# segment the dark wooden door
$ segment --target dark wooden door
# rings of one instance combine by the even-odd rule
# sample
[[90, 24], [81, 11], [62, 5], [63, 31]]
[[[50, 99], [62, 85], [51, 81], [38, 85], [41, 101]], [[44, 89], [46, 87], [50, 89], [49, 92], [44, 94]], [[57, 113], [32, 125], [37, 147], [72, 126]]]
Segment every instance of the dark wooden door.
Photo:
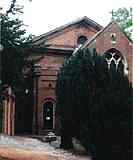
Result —
[[54, 107], [53, 109], [53, 103], [50, 101], [48, 101], [44, 103], [43, 110], [43, 118], [44, 124], [43, 122], [44, 126], [44, 129], [53, 129], [53, 111]]

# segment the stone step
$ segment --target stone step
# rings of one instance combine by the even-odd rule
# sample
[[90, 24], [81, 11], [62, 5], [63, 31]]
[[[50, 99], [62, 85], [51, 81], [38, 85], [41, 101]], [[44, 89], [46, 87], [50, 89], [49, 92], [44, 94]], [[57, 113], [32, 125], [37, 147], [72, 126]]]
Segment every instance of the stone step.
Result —
[[39, 133], [39, 135], [44, 135], [44, 136], [48, 134], [50, 132], [56, 133], [55, 132], [54, 130], [41, 130]]

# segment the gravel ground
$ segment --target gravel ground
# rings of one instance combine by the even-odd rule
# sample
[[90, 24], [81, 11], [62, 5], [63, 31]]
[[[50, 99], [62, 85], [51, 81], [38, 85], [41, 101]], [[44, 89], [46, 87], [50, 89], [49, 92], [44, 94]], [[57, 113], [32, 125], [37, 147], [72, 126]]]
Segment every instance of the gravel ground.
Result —
[[[58, 146], [57, 141], [51, 144], [42, 142], [36, 139], [30, 138], [20, 137], [14, 136], [10, 137], [8, 136], [0, 135], [0, 156], [3, 156], [8, 158], [8, 155], [12, 155], [12, 157], [22, 156], [25, 157], [23, 156], [27, 157], [24, 159], [22, 157], [19, 159], [14, 159], [17, 160], [36, 160], [34, 159], [41, 160], [91, 160], [88, 156], [74, 155], [75, 154], [59, 149], [54, 148]], [[37, 156], [38, 156], [38, 158], [34, 157]], [[32, 158], [30, 157], [31, 155], [32, 157]], [[27, 158], [28, 156], [30, 158]], [[3, 158], [2, 160], [4, 160]]]

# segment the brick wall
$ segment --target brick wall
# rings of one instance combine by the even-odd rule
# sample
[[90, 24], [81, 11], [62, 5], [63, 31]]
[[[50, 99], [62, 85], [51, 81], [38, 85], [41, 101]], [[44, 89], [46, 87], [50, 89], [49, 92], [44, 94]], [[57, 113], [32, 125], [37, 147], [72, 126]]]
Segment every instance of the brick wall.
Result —
[[[95, 45], [97, 52], [98, 53], [102, 54], [104, 53], [111, 48], [114, 48], [120, 51], [122, 55], [122, 56], [126, 58], [128, 64], [129, 72], [128, 76], [130, 81], [133, 82], [132, 75], [133, 70], [132, 66], [133, 58], [133, 54], [132, 45], [133, 45], [121, 31], [119, 27], [115, 23], [111, 23], [104, 31], [99, 34], [100, 35], [96, 37], [96, 39], [86, 46], [89, 48], [90, 47], [94, 47]], [[114, 44], [112, 43], [111, 36], [112, 33], [115, 33], [116, 35], [116, 43]]]
[[[64, 61], [64, 59], [68, 58], [70, 54], [69, 55], [65, 54], [63, 54], [59, 51], [52, 53], [48, 50], [47, 55], [46, 55], [39, 61], [38, 62], [41, 66], [42, 70], [41, 75], [38, 80], [38, 122], [38, 133], [42, 133], [41, 132], [43, 129], [43, 106], [45, 102], [48, 98], [56, 101], [55, 90], [57, 75], [58, 72]], [[90, 39], [95, 35], [97, 31], [94, 29], [90, 27], [86, 27], [82, 25], [77, 25], [65, 29], [59, 33], [49, 37], [46, 43], [50, 44], [50, 47], [58, 47], [69, 48], [67, 47], [75, 48], [77, 45], [77, 38], [82, 35], [84, 35], [89, 39]], [[57, 125], [55, 121], [55, 126], [58, 126], [58, 123]]]
[[[39, 77], [38, 84], [38, 126], [39, 132], [40, 134], [43, 129], [43, 105], [44, 103], [48, 98], [54, 101], [55, 100], [56, 102], [55, 89], [56, 81], [58, 72], [63, 63], [65, 58], [68, 58], [68, 55], [62, 54], [58, 51], [57, 53], [55, 52], [54, 54], [49, 52], [38, 62], [41, 65], [42, 69], [41, 76]], [[91, 42], [87, 47], [96, 47], [97, 52], [101, 54], [101, 53], [105, 53], [108, 49], [112, 48], [116, 48], [118, 50], [122, 53], [122, 56], [126, 57], [129, 67], [129, 78], [131, 82], [133, 78], [132, 72], [133, 48], [132, 44], [131, 43], [120, 30], [118, 26], [116, 24], [112, 24], [105, 28], [103, 32], [96, 37], [96, 39]], [[65, 29], [62, 34], [55, 35], [49, 39], [48, 39], [47, 43], [52, 44], [51, 46], [66, 47], [75, 47], [77, 43], [77, 37], [83, 34], [84, 35], [89, 39], [93, 38], [92, 37], [96, 32], [94, 29], [81, 26], [77, 27], [70, 27], [69, 29]], [[114, 45], [111, 41], [111, 36], [112, 32], [116, 34], [116, 42]]]
[[66, 47], [74, 47], [74, 49], [77, 45], [77, 38], [82, 35], [84, 35], [89, 39], [97, 33], [98, 32], [94, 29], [90, 27], [78, 26], [75, 27], [74, 25], [73, 27], [67, 28], [60, 33], [57, 34], [59, 35], [54, 35], [54, 36], [49, 38], [47, 42], [47, 43], [53, 45], [51, 46]]

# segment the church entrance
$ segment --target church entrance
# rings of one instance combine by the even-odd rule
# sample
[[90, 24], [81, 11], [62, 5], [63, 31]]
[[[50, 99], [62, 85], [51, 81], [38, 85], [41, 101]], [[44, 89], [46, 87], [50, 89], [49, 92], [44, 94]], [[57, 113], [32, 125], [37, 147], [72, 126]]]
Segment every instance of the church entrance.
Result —
[[46, 101], [43, 106], [43, 125], [44, 129], [49, 130], [50, 129], [54, 129], [54, 103], [51, 101]]

